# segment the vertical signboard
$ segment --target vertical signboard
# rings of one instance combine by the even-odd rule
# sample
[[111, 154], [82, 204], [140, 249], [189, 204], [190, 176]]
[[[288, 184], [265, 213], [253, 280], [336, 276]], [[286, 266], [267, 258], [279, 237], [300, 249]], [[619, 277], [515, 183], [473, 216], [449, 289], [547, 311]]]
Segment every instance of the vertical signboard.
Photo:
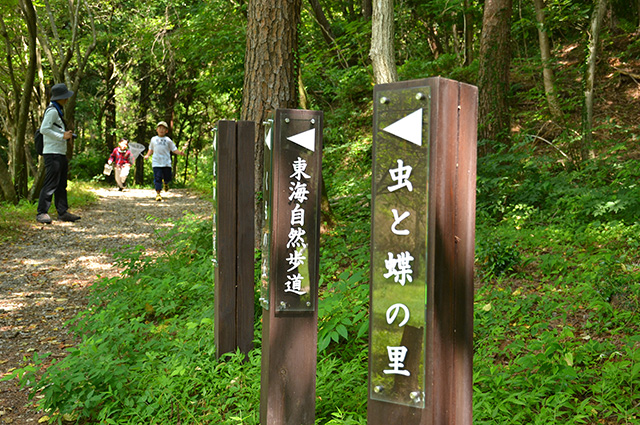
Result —
[[477, 88], [457, 81], [437, 77], [375, 86], [374, 92], [371, 272], [368, 424], [373, 425], [399, 423], [410, 425], [470, 425], [472, 421], [472, 364], [473, 290], [477, 109]]
[[374, 109], [374, 137], [372, 191], [372, 207], [371, 310], [370, 393], [372, 399], [424, 408], [425, 377], [424, 368], [427, 281], [427, 249], [428, 213], [430, 87], [377, 90]]
[[214, 236], [214, 259], [215, 322], [214, 331], [218, 357], [224, 353], [233, 352], [238, 348], [244, 353], [248, 353], [252, 347], [253, 336], [254, 296], [254, 276], [253, 272], [254, 252], [254, 168], [255, 122], [220, 120], [214, 134], [213, 156], [214, 200], [213, 228]]
[[217, 267], [217, 240], [216, 236], [217, 232], [217, 212], [218, 208], [217, 201], [217, 139], [218, 131], [216, 126], [213, 131], [212, 156], [213, 156], [212, 173], [212, 205], [213, 209], [212, 218], [212, 247], [213, 245], [212, 260], [213, 267], [212, 270], [212, 281], [215, 282], [215, 275]]
[[[318, 271], [320, 186], [321, 170], [321, 136], [322, 114], [314, 111], [277, 109], [273, 119], [266, 122], [264, 179], [265, 211], [265, 228], [263, 232], [263, 248], [262, 285], [261, 301], [266, 308], [273, 308], [278, 315], [310, 313], [316, 310]], [[267, 293], [270, 285], [273, 299], [268, 301]], [[270, 249], [263, 249], [269, 245]]]
[[323, 115], [318, 111], [278, 109], [265, 124], [265, 169], [263, 193], [265, 197], [265, 226], [262, 237], [263, 252], [261, 302], [263, 306], [263, 343], [261, 397], [261, 424], [286, 425], [313, 424], [315, 415], [315, 377], [316, 371], [319, 226], [322, 133]]
[[214, 330], [217, 356], [229, 352], [235, 351], [236, 345], [236, 296], [237, 246], [236, 224], [237, 220], [237, 155], [236, 122], [229, 120], [220, 120], [217, 125], [216, 148], [216, 220], [216, 262], [214, 286], [215, 295], [214, 300], [215, 322]]

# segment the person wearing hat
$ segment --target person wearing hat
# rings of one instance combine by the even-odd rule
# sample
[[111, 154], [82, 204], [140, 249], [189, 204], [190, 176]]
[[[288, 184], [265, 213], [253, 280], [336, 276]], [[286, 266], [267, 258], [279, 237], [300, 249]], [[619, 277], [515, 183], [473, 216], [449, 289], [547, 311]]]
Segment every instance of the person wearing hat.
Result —
[[147, 159], [152, 155], [152, 166], [154, 174], [154, 185], [156, 192], [156, 201], [162, 201], [161, 190], [168, 191], [168, 185], [172, 180], [172, 171], [171, 154], [184, 155], [182, 151], [178, 150], [173, 141], [166, 135], [168, 131], [168, 125], [164, 120], [158, 123], [156, 128], [157, 136], [152, 137], [150, 142], [148, 151], [144, 158]]
[[51, 102], [45, 113], [40, 129], [43, 136], [43, 156], [45, 167], [45, 176], [43, 186], [39, 196], [36, 220], [41, 223], [50, 224], [52, 220], [48, 213], [53, 199], [55, 196], [55, 205], [58, 215], [58, 220], [72, 222], [79, 220], [79, 216], [72, 214], [68, 211], [67, 188], [68, 160], [66, 156], [67, 150], [67, 141], [73, 137], [73, 132], [66, 129], [66, 125], [63, 119], [63, 107], [74, 93], [64, 83], [54, 84], [51, 90]]

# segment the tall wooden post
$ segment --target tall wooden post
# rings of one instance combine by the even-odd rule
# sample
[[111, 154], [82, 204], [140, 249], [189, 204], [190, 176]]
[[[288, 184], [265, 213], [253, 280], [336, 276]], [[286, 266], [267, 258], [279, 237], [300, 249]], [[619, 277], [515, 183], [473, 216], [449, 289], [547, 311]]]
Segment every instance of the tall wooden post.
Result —
[[368, 423], [374, 425], [397, 423], [412, 425], [470, 425], [472, 421], [473, 266], [474, 260], [477, 105], [477, 87], [437, 77], [376, 86], [374, 90], [374, 158], [373, 171], [371, 295]]
[[262, 242], [263, 250], [261, 302], [263, 306], [263, 336], [260, 419], [262, 425], [314, 425], [317, 346], [317, 320], [319, 237], [321, 157], [323, 112], [313, 111], [278, 109], [265, 127], [265, 170], [263, 194], [265, 201], [265, 225]]
[[254, 327], [254, 201], [255, 194], [253, 161], [255, 122], [222, 120], [218, 122], [214, 146], [214, 243], [215, 319], [214, 331], [218, 357], [225, 353], [233, 352], [239, 347], [243, 353], [248, 353], [252, 347]]

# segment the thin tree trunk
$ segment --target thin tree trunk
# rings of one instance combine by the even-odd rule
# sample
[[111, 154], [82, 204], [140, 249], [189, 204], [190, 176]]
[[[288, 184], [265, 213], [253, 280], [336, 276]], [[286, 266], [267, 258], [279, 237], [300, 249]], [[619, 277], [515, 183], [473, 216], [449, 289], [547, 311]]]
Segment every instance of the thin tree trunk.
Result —
[[472, 62], [474, 58], [473, 51], [473, 45], [474, 23], [473, 16], [471, 8], [470, 0], [464, 0], [464, 45], [465, 43], [464, 52], [465, 50], [464, 65], [469, 66]]
[[39, 194], [43, 186], [45, 174], [45, 170], [44, 161], [41, 156], [38, 156], [37, 169], [32, 186], [29, 191], [28, 197], [29, 201], [33, 201], [38, 199]]
[[[495, 141], [502, 144], [508, 144], [510, 139], [510, 116], [508, 100], [509, 86], [509, 72], [511, 52], [510, 31], [510, 25], [512, 10], [512, 0], [486, 0], [483, 17], [483, 25], [479, 56], [480, 60], [478, 76], [479, 96], [479, 134], [481, 139]], [[487, 151], [491, 150], [490, 145], [485, 145]]]
[[105, 141], [107, 150], [110, 154], [117, 145], [116, 138], [116, 84], [117, 80], [114, 75], [115, 73], [115, 65], [112, 57], [108, 57], [107, 60], [106, 85], [105, 114], [104, 113], [105, 121]]
[[584, 101], [582, 131], [582, 142], [580, 146], [580, 155], [582, 160], [587, 159], [588, 152], [591, 147], [593, 139], [592, 129], [593, 123], [594, 86], [596, 67], [598, 45], [599, 45], [600, 32], [607, 5], [607, 0], [598, 0], [595, 8], [592, 13], [590, 28], [590, 40], [588, 44], [588, 54], [586, 62], [586, 67], [584, 79]]
[[[139, 67], [142, 74], [138, 101], [137, 103], [138, 107], [136, 115], [137, 117], [137, 121], [135, 137], [136, 142], [147, 147], [149, 143], [147, 131], [148, 126], [147, 119], [147, 111], [150, 106], [150, 84], [149, 77], [145, 75], [148, 65], [146, 62], [142, 62]], [[134, 178], [135, 183], [141, 185], [144, 181], [144, 156], [142, 153], [136, 158], [136, 162]]]
[[12, 144], [13, 150], [11, 168], [17, 195], [19, 199], [26, 198], [28, 194], [28, 172], [25, 151], [25, 138], [29, 115], [31, 100], [35, 78], [37, 64], [36, 45], [36, 40], [37, 32], [35, 11], [31, 0], [20, 0], [20, 7], [23, 12], [29, 35], [28, 40], [29, 60], [22, 89], [22, 93], [20, 101], [17, 107], [17, 126], [16, 137]]
[[362, 16], [366, 19], [371, 19], [372, 15], [372, 0], [362, 0], [362, 5], [361, 3], [362, 11]]
[[556, 121], [560, 121], [562, 117], [562, 113], [555, 91], [555, 80], [553, 71], [551, 67], [551, 62], [550, 43], [547, 31], [545, 25], [544, 0], [534, 0], [534, 4], [538, 26], [538, 32], [543, 72], [543, 79], [545, 94], [552, 118]]
[[14, 186], [13, 186], [11, 177], [8, 169], [6, 164], [0, 155], [0, 188], [2, 191], [4, 200], [5, 200], [13, 204], [18, 204], [18, 199]]
[[380, 84], [394, 82], [398, 80], [397, 70], [395, 61], [394, 40], [394, 13], [393, 0], [373, 0], [372, 27], [372, 35], [370, 57], [372, 61], [374, 80], [376, 84]]
[[332, 46], [335, 38], [332, 33], [329, 22], [326, 17], [319, 2], [319, 0], [309, 0], [309, 3], [313, 12], [313, 16], [314, 16], [317, 22], [320, 27], [322, 35], [327, 45]]
[[348, 62], [342, 57], [340, 49], [336, 42], [334, 34], [332, 33], [330, 24], [318, 0], [309, 0], [309, 3], [315, 18], [321, 30], [324, 39], [331, 51], [336, 57], [343, 68], [348, 68], [349, 66]]

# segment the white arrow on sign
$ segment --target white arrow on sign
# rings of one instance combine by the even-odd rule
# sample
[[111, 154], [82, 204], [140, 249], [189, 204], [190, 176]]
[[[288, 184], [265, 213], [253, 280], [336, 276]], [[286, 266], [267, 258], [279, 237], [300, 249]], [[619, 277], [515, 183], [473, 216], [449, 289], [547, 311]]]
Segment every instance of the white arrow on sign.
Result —
[[410, 142], [418, 146], [422, 146], [422, 135], [423, 113], [423, 108], [421, 108], [408, 115], [383, 129], [383, 131], [394, 135]]
[[301, 146], [311, 151], [315, 151], [315, 129], [312, 129], [305, 131], [296, 135], [289, 137], [286, 139]]
[[270, 127], [265, 139], [265, 142], [270, 151], [271, 149], [272, 129], [272, 128], [273, 127]]

